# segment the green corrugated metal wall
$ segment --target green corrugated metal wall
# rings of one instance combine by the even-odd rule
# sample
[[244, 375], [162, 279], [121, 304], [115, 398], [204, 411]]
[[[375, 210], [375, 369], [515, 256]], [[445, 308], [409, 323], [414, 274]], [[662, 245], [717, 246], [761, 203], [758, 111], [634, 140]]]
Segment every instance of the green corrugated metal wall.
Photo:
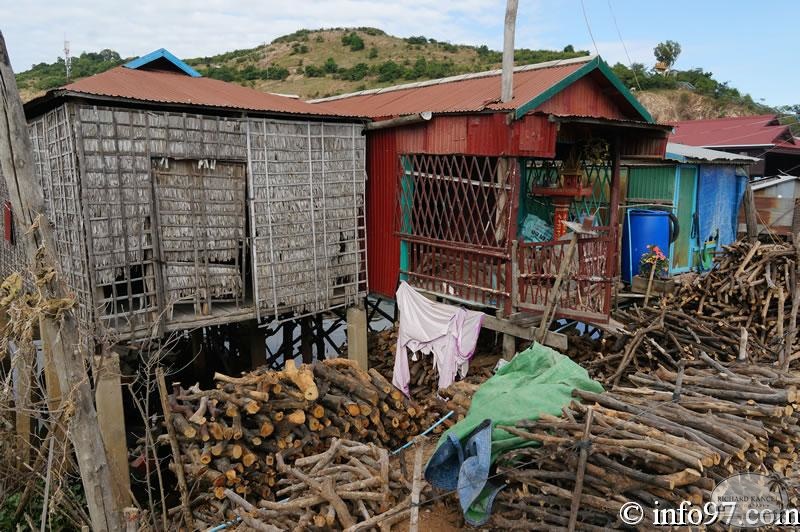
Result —
[[675, 166], [665, 166], [663, 167], [631, 167], [629, 171], [627, 200], [630, 201], [651, 200], [672, 202], [674, 197], [675, 177]]

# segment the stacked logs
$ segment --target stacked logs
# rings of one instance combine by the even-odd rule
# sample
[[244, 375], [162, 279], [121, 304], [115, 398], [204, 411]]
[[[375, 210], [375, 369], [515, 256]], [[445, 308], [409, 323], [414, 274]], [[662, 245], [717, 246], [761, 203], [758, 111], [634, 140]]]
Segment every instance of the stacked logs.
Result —
[[275, 495], [278, 501], [262, 500], [253, 505], [229, 488], [224, 493], [232, 512], [252, 528], [258, 530], [321, 530], [325, 529], [356, 530], [368, 529], [379, 522], [382, 528], [408, 516], [410, 484], [399, 468], [391, 468], [388, 451], [377, 446], [344, 439], [333, 439], [330, 447], [321, 453], [295, 459], [293, 464], [287, 464], [280, 453], [276, 454], [277, 468], [284, 478], [277, 482]]
[[[216, 499], [223, 500], [227, 488], [240, 495], [272, 500], [280, 479], [280, 460], [296, 459], [327, 450], [335, 438], [350, 438], [392, 449], [400, 446], [435, 422], [439, 413], [428, 412], [415, 402], [408, 399], [375, 370], [365, 372], [347, 359], [333, 359], [297, 367], [289, 360], [284, 371], [257, 370], [238, 378], [216, 373], [217, 389], [200, 391], [196, 386], [184, 391], [178, 382], [168, 400], [177, 437], [182, 461], [187, 477], [212, 491]], [[454, 422], [449, 420], [436, 428], [439, 433]]]
[[585, 367], [593, 377], [608, 384], [618, 384], [634, 371], [646, 371], [661, 364], [675, 369], [681, 359], [696, 360], [711, 358], [718, 361], [776, 362], [785, 369], [795, 360], [797, 314], [800, 307], [800, 294], [797, 282], [798, 252], [792, 245], [736, 242], [718, 256], [713, 270], [682, 285], [677, 293], [662, 300], [659, 307], [633, 308], [616, 312], [615, 317], [629, 332], [593, 345], [585, 341], [570, 339], [570, 356]]
[[[579, 530], [599, 530], [622, 525], [618, 520], [621, 505], [631, 501], [641, 504], [645, 509], [674, 507], [687, 500], [699, 506], [710, 500], [710, 493], [718, 482], [738, 472], [776, 473], [794, 479], [797, 454], [794, 445], [800, 435], [797, 386], [800, 378], [762, 365], [713, 365], [691, 364], [675, 372], [662, 367], [653, 374], [637, 373], [630, 378], [638, 387], [617, 389], [601, 395], [577, 390], [573, 394], [581, 400], [564, 409], [564, 417], [542, 416], [538, 421], [527, 421], [504, 429], [525, 439], [540, 442], [542, 447], [519, 449], [503, 455], [499, 469], [512, 484], [500, 495], [494, 525], [504, 529], [566, 527], [575, 498]], [[573, 497], [579, 478], [582, 486], [580, 498]]]

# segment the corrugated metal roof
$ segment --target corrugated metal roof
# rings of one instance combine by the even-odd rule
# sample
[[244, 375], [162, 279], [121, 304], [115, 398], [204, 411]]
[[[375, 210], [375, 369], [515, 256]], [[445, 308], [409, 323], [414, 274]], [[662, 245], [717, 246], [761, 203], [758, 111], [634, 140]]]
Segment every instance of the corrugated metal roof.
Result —
[[102, 73], [82, 79], [50, 92], [48, 96], [60, 92], [73, 93], [167, 104], [194, 105], [200, 106], [283, 114], [296, 114], [322, 116], [361, 116], [358, 112], [350, 114], [340, 109], [334, 109], [324, 104], [314, 105], [295, 99], [262, 92], [235, 84], [204, 77], [192, 77], [184, 74], [171, 72], [138, 70], [121, 67], [117, 67]]
[[753, 182], [751, 186], [754, 191], [778, 185], [786, 182], [795, 180], [800, 178], [800, 177], [796, 176], [788, 175], [783, 175], [781, 176], [777, 176], [761, 179]]
[[539, 96], [596, 58], [596, 55], [579, 58], [531, 65], [515, 68], [513, 99], [505, 103], [500, 103], [500, 70], [491, 71], [359, 92], [313, 101], [314, 105], [328, 105], [343, 113], [362, 114], [375, 118], [407, 115], [428, 111], [435, 113], [447, 113], [515, 110]]
[[759, 158], [742, 155], [694, 146], [690, 146], [683, 144], [670, 142], [667, 145], [665, 158], [681, 162], [693, 162], [697, 161], [718, 162], [742, 163], [751, 164], [759, 161]]
[[673, 142], [696, 146], [715, 147], [732, 146], [769, 146], [783, 142], [788, 142], [795, 145], [788, 126], [779, 124], [775, 114], [753, 116], [685, 121], [678, 122], [671, 138]]

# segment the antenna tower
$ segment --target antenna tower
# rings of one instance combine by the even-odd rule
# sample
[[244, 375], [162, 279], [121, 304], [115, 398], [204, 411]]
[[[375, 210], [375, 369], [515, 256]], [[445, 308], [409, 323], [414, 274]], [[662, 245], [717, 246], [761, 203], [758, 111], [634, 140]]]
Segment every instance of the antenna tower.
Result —
[[71, 66], [70, 47], [69, 49], [70, 44], [65, 37], [64, 44], [64, 58], [66, 74], [66, 81], [69, 82], [71, 75]]

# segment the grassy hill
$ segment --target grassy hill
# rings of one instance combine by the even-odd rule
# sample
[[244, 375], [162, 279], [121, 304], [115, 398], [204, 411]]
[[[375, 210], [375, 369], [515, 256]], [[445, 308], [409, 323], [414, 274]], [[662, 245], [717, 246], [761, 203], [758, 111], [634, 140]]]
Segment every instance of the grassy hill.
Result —
[[[485, 46], [457, 45], [422, 36], [398, 38], [375, 28], [362, 27], [298, 31], [257, 47], [233, 51], [208, 57], [189, 58], [185, 61], [206, 76], [237, 83], [267, 92], [298, 95], [303, 98], [314, 98], [407, 82], [499, 68], [502, 54]], [[717, 82], [711, 74], [700, 69], [680, 72], [668, 77], [647, 71], [643, 65], [625, 66], [617, 63], [614, 69], [626, 85], [636, 88], [639, 99], [660, 121], [752, 114], [770, 110], [725, 84]], [[51, 63], [41, 63], [16, 76], [24, 100], [65, 83], [63, 58]], [[98, 73], [127, 61], [111, 49], [95, 53], [84, 53], [72, 60], [73, 79]], [[520, 65], [589, 55], [588, 51], [575, 49], [570, 44], [560, 51], [520, 49], [515, 51], [515, 64]]]

